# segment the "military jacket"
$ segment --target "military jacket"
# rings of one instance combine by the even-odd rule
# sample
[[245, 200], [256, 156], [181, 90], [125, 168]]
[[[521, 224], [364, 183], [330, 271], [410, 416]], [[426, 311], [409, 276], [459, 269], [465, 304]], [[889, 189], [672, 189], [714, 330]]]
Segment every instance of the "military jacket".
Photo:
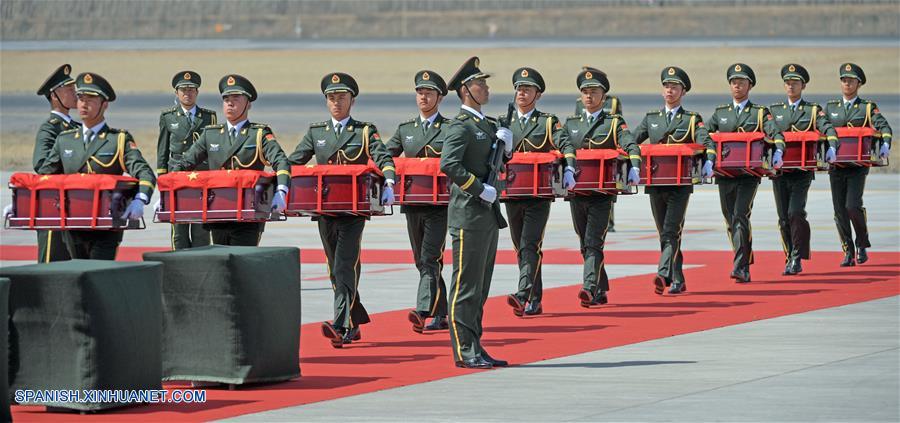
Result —
[[506, 118], [501, 119], [501, 124], [510, 129], [513, 134], [514, 145], [513, 152], [547, 152], [560, 150], [556, 143], [558, 139], [558, 132], [562, 129], [562, 125], [557, 117], [553, 114], [541, 112], [535, 109], [524, 124], [518, 118], [518, 113], [513, 112], [512, 122], [506, 122]]
[[406, 157], [439, 158], [447, 135], [447, 127], [452, 120], [438, 114], [427, 132], [423, 131], [423, 123], [420, 118], [414, 118], [401, 123], [391, 138], [385, 142], [385, 146], [392, 157], [397, 157], [402, 154]]
[[340, 135], [336, 135], [330, 120], [311, 124], [307, 132], [289, 158], [290, 164], [305, 165], [314, 155], [318, 164], [366, 164], [371, 159], [382, 172], [385, 178], [395, 180], [395, 169], [393, 161], [374, 124], [355, 120], [351, 117], [347, 122], [346, 127], [342, 129]]
[[210, 170], [230, 169], [235, 170], [265, 170], [267, 166], [275, 171], [278, 185], [290, 186], [290, 165], [274, 134], [267, 124], [259, 123], [252, 123], [248, 121], [241, 127], [233, 141], [229, 137], [227, 124], [219, 124], [206, 126], [197, 140], [183, 155], [182, 159], [175, 162], [171, 167], [171, 171], [194, 170], [204, 161], [208, 161]]
[[64, 131], [76, 128], [80, 128], [80, 124], [74, 120], [69, 123], [55, 114], [51, 113], [49, 118], [41, 125], [37, 133], [35, 143], [33, 155], [33, 167], [36, 172], [39, 171], [53, 147], [59, 134]]
[[114, 129], [104, 125], [89, 143], [85, 144], [81, 128], [71, 129], [60, 133], [38, 173], [43, 174], [72, 174], [79, 173], [121, 175], [126, 173], [139, 180], [139, 190], [150, 198], [156, 185], [156, 177], [152, 169], [143, 157], [132, 136], [126, 130]]
[[679, 108], [669, 123], [664, 109], [651, 111], [646, 114], [637, 128], [633, 132], [636, 143], [640, 144], [647, 141], [652, 144], [666, 144], [693, 143], [702, 144], [706, 149], [706, 159], [716, 162], [716, 146], [704, 125], [701, 114]]
[[718, 106], [706, 126], [710, 133], [719, 132], [764, 132], [768, 142], [774, 143], [777, 149], [785, 149], [784, 136], [775, 123], [770, 111], [764, 106], [748, 101], [739, 115], [732, 104], [726, 104]]
[[[159, 124], [159, 132], [157, 148], [157, 174], [163, 174], [169, 171], [170, 165], [170, 159], [180, 160], [182, 156], [200, 136], [204, 127], [217, 124], [216, 112], [198, 106], [192, 124], [180, 106], [175, 106], [163, 110], [160, 115]], [[197, 166], [197, 170], [208, 170], [208, 164], [204, 162]]]
[[586, 112], [568, 117], [559, 134], [558, 144], [562, 146], [564, 155], [568, 166], [576, 167], [575, 151], [579, 149], [622, 149], [628, 154], [633, 166], [640, 166], [641, 161], [639, 149], [623, 117], [617, 114], [608, 114], [602, 110], [593, 123], [589, 123]]
[[488, 204], [479, 197], [484, 189], [483, 181], [490, 171], [489, 161], [492, 149], [496, 141], [497, 121], [491, 118], [481, 118], [463, 108], [450, 125], [441, 157], [441, 169], [453, 183], [448, 208], [448, 226], [461, 229], [482, 230], [498, 226], [503, 229], [507, 224], [500, 210], [498, 201]]
[[825, 110], [828, 119], [834, 127], [862, 127], [869, 126], [876, 130], [880, 135], [882, 139], [890, 145], [892, 138], [892, 129], [874, 102], [868, 100], [857, 98], [849, 109], [843, 107], [843, 99], [832, 100], [827, 103]]

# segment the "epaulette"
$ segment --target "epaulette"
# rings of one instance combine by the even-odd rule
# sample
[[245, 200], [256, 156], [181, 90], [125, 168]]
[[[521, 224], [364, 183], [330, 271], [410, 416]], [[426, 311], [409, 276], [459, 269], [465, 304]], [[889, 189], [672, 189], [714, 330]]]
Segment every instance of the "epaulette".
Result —
[[129, 132], [127, 130], [109, 127], [108, 128], [108, 133], [113, 133], [117, 134], [121, 132], [125, 132], [125, 133]]
[[310, 128], [323, 127], [327, 126], [329, 122], [325, 121], [321, 121], [323, 122], [318, 122], [310, 123], [309, 126]]
[[49, 123], [54, 125], [60, 122], [60, 118], [56, 117], [54, 117], [49, 120]]
[[717, 106], [716, 105], [716, 109], [723, 109], [728, 108], [733, 106], [729, 104], [722, 104]]
[[173, 107], [168, 107], [161, 110], [161, 114], [166, 114], [175, 112], [178, 108], [179, 110], [179, 106], [171, 106]]
[[453, 121], [453, 119], [442, 116], [441, 115], [442, 123], [448, 123]]
[[812, 107], [816, 107], [821, 109], [821, 107], [818, 103], [812, 102], [807, 102], [807, 104], [805, 105]]
[[416, 122], [417, 118], [411, 118], [407, 120], [400, 123], [399, 126], [401, 126], [409, 124]]
[[777, 102], [779, 103], [774, 103], [769, 106], [770, 107], [787, 107], [787, 105], [783, 102]]
[[698, 113], [697, 112], [685, 110], [682, 107], [681, 112], [683, 114], [684, 114], [692, 116], [698, 115]]
[[461, 114], [457, 115], [455, 119], [461, 121], [463, 121], [469, 118], [469, 115], [465, 113], [459, 113]]
[[223, 124], [211, 124], [213, 125], [208, 125], [203, 128], [205, 130], [216, 130], [224, 128], [226, 126]]
[[214, 110], [200, 107], [198, 107], [198, 109], [208, 114], [215, 114], [215, 112]]
[[496, 124], [498, 121], [498, 119], [494, 117], [486, 116], [485, 115], [485, 119], [488, 120], [488, 121]]
[[258, 129], [264, 129], [269, 128], [269, 125], [265, 123], [251, 123], [250, 126], [251, 128]]
[[544, 112], [540, 112], [540, 117], [553, 117], [555, 116], [551, 113]]
[[657, 109], [659, 110], [652, 110], [647, 112], [646, 115], [650, 116], [651, 115], [659, 115], [664, 113], [665, 112], [661, 109]]
[[833, 99], [835, 100], [830, 100], [829, 99], [828, 104], [841, 104], [842, 102], [843, 101], [839, 99]]
[[78, 128], [73, 128], [60, 132], [59, 136], [60, 135], [61, 135], [73, 133], [77, 132], [80, 129]]
[[580, 114], [574, 114], [576, 115], [571, 115], [566, 118], [568, 120], [572, 120], [579, 119], [583, 116]]

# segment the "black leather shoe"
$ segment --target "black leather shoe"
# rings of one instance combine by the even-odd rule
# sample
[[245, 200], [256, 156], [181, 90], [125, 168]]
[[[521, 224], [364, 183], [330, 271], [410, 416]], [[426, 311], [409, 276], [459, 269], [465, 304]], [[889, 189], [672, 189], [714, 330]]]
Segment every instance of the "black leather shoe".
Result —
[[507, 304], [513, 308], [513, 313], [520, 318], [523, 314], [526, 306], [524, 301], [522, 300], [514, 294], [509, 294], [507, 297]]
[[608, 303], [608, 299], [607, 292], [602, 290], [601, 289], [593, 299], [591, 303], [591, 305], [601, 305], [606, 304]]
[[787, 276], [794, 275], [793, 268], [793, 260], [789, 260], [786, 264], [784, 269], [782, 273], [783, 276]]
[[668, 291], [668, 294], [674, 295], [683, 293], [687, 291], [686, 284], [685, 282], [673, 282], [670, 287]]
[[859, 264], [863, 264], [868, 261], [868, 256], [865, 248], [860, 248], [858, 249], [857, 258], [857, 263]]
[[411, 310], [408, 314], [408, 319], [412, 326], [413, 331], [417, 333], [422, 333], [425, 325], [425, 320], [427, 316], [415, 310]]
[[502, 360], [496, 359], [490, 356], [486, 351], [482, 351], [481, 357], [492, 365], [492, 367], [506, 367], [508, 366], [508, 362], [504, 360]]
[[491, 363], [485, 360], [481, 356], [477, 356], [472, 358], [460, 361], [455, 362], [456, 367], [471, 369], [489, 369], [493, 367]]
[[791, 271], [793, 275], [800, 274], [802, 271], [802, 266], [801, 262], [802, 260], [798, 258], [798, 259], [792, 261], [791, 266]]
[[542, 306], [540, 301], [531, 301], [524, 310], [524, 315], [530, 315], [528, 316], [538, 315], [542, 314]]
[[654, 278], [654, 291], [657, 295], [661, 295], [665, 292], [666, 282], [664, 278], [658, 275]]
[[342, 344], [349, 344], [353, 341], [359, 341], [361, 338], [361, 332], [358, 326], [351, 329], [347, 330], [344, 335], [342, 339]]
[[580, 305], [585, 308], [589, 308], [593, 299], [593, 297], [589, 290], [581, 289], [578, 294], [578, 297], [580, 301]]
[[749, 269], [745, 268], [739, 270], [732, 273], [732, 277], [734, 278], [736, 283], [747, 283], [751, 282], [751, 279]]
[[439, 315], [434, 317], [428, 325], [423, 328], [426, 330], [431, 331], [444, 330], [449, 328], [449, 325], [447, 321], [446, 316]]
[[338, 328], [327, 322], [323, 322], [321, 328], [323, 336], [329, 339], [333, 348], [342, 348], [343, 344], [343, 328]]
[[855, 264], [854, 256], [852, 252], [846, 252], [843, 260], [840, 264], [840, 267], [851, 267], [855, 266], [856, 262]]

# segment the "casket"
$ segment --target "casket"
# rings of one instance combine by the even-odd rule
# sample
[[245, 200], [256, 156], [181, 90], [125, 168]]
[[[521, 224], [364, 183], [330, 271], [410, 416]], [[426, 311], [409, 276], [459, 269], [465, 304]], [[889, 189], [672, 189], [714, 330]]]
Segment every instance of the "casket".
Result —
[[445, 206], [449, 203], [450, 189], [450, 179], [440, 171], [440, 158], [415, 158], [395, 157], [394, 161], [398, 183], [394, 188], [396, 203], [400, 205], [441, 205]]
[[783, 158], [783, 162], [782, 170], [816, 170], [818, 166], [817, 161], [818, 146], [821, 137], [817, 131], [802, 131], [800, 132], [784, 132], [786, 148]]
[[640, 185], [649, 186], [679, 186], [694, 185], [702, 183], [701, 173], [706, 149], [703, 145], [692, 143], [674, 143], [670, 144], [640, 144], [642, 161], [640, 172]]
[[567, 195], [563, 186], [562, 180], [564, 167], [560, 160], [562, 156], [557, 152], [516, 152], [505, 166], [505, 172], [501, 174], [501, 184], [504, 188], [501, 192], [501, 201], [508, 200], [539, 198], [551, 199]]
[[[865, 166], [886, 166], [888, 163], [887, 158], [883, 160], [879, 158], [879, 150], [883, 141], [877, 134], [875, 130], [869, 127], [835, 127], [839, 141], [839, 146], [836, 151], [836, 157], [835, 161], [832, 165], [836, 167]], [[824, 160], [824, 147], [821, 158]], [[828, 166], [823, 164], [826, 169]]]
[[286, 214], [300, 216], [377, 216], [385, 214], [385, 209], [381, 202], [381, 195], [384, 178], [380, 170], [371, 163], [364, 165], [318, 165], [292, 166], [291, 189]]
[[274, 194], [275, 175], [270, 172], [251, 170], [214, 170], [212, 171], [185, 171], [168, 173], [160, 176], [157, 181], [160, 194], [160, 209], [156, 213], [156, 219], [161, 222], [178, 223], [249, 222], [260, 222], [282, 219], [279, 213], [272, 213], [271, 201]]
[[717, 158], [715, 168], [716, 175], [722, 177], [734, 177], [749, 175], [760, 177], [775, 175], [772, 165], [772, 156], [775, 150], [774, 146], [765, 140], [765, 134], [761, 132], [718, 132], [710, 134], [712, 138], [716, 143]]

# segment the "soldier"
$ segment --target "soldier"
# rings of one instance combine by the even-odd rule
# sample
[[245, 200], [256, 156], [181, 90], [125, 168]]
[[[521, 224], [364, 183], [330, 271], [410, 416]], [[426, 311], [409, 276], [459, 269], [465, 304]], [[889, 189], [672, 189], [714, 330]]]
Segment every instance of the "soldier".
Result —
[[[349, 114], [359, 92], [358, 83], [349, 74], [336, 72], [325, 75], [320, 84], [331, 117], [329, 121], [313, 123], [289, 158], [290, 164], [305, 165], [314, 155], [318, 164], [366, 164], [371, 158], [381, 170], [386, 181], [381, 200], [384, 205], [392, 205], [394, 198], [393, 189], [395, 170], [393, 161], [380, 137], [374, 123], [354, 120]], [[333, 348], [341, 348], [345, 344], [361, 339], [360, 326], [370, 322], [369, 316], [361, 301], [358, 291], [360, 268], [359, 259], [363, 232], [367, 218], [358, 216], [321, 216], [316, 219], [327, 260], [329, 275], [334, 291], [334, 321], [322, 323], [322, 334], [330, 339]]]
[[[718, 106], [707, 126], [709, 132], [764, 132], [767, 140], [774, 143], [776, 150], [773, 155], [773, 165], [777, 170], [783, 163], [784, 138], [781, 132], [774, 123], [772, 115], [765, 106], [755, 104], [749, 101], [749, 92], [755, 84], [755, 74], [750, 67], [742, 63], [735, 63], [728, 68], [727, 77], [730, 85], [733, 103]], [[726, 223], [728, 236], [733, 248], [734, 254], [733, 268], [730, 277], [740, 283], [749, 283], [751, 279], [749, 268], [753, 261], [750, 219], [753, 203], [761, 178], [750, 174], [736, 177], [717, 177], [721, 209]]]
[[[789, 170], [772, 179], [780, 232], [785, 255], [785, 268], [782, 275], [794, 275], [802, 272], [802, 259], [810, 259], [810, 225], [806, 218], [807, 214], [805, 209], [810, 186], [815, 177], [815, 171]], [[779, 130], [784, 132], [801, 131], [816, 131], [825, 135], [828, 143], [827, 160], [833, 163], [838, 140], [835, 131], [821, 107], [802, 98], [802, 92], [809, 81], [809, 73], [802, 65], [792, 63], [783, 66], [780, 72], [789, 101], [773, 104], [768, 108], [775, 117], [774, 121]]]
[[[58, 135], [62, 132], [70, 129], [79, 127], [80, 123], [73, 121], [69, 115], [70, 109], [75, 108], [77, 99], [75, 95], [74, 80], [70, 77], [71, 69], [70, 64], [64, 64], [55, 70], [40, 87], [36, 94], [46, 97], [51, 107], [50, 116], [40, 127], [36, 136], [35, 146], [33, 156], [33, 167], [36, 172], [41, 168], [50, 151], [52, 150]], [[57, 261], [70, 260], [69, 254], [63, 239], [63, 234], [57, 231], [43, 230], [37, 230], [38, 256], [38, 263]]]
[[[183, 153], [187, 151], [199, 137], [203, 128], [218, 123], [215, 111], [197, 106], [196, 102], [201, 81], [200, 75], [192, 71], [182, 71], [175, 74], [172, 79], [172, 86], [175, 90], [178, 105], [164, 109], [161, 113], [159, 121], [159, 133], [157, 149], [157, 175], [168, 173], [170, 160], [175, 161], [181, 160]], [[204, 246], [211, 244], [211, 234], [198, 223], [192, 224], [172, 224], [171, 240], [172, 250]], [[209, 164], [205, 161], [197, 165], [196, 170], [209, 170]]]
[[[416, 309], [410, 311], [408, 316], [415, 332], [448, 329], [446, 284], [441, 274], [443, 266], [443, 256], [447, 231], [447, 206], [418, 205], [414, 206], [404, 205], [401, 210], [406, 216], [408, 234], [419, 275], [419, 280]], [[446, 129], [451, 120], [441, 115], [438, 109], [441, 102], [448, 92], [446, 83], [439, 74], [430, 70], [421, 70], [415, 74], [414, 81], [419, 117], [410, 119], [400, 124], [391, 139], [385, 145], [393, 158], [402, 154], [406, 157], [439, 158], [447, 135]], [[431, 323], [426, 325], [424, 320], [433, 316]]]
[[[508, 295], [507, 301], [517, 316], [542, 314], [542, 284], [541, 263], [543, 254], [541, 248], [545, 229], [549, 216], [552, 199], [536, 198], [509, 200], [505, 203], [512, 241], [517, 254], [519, 270], [518, 292]], [[512, 76], [513, 86], [516, 91], [515, 100], [516, 112], [511, 122], [502, 121], [502, 125], [513, 132], [513, 152], [543, 152], [560, 151], [554, 140], [558, 138], [558, 133], [562, 126], [556, 116], [536, 110], [536, 104], [545, 90], [545, 82], [540, 73], [532, 68], [524, 67], [516, 70]]]
[[[623, 115], [622, 105], [620, 99], [607, 93], [601, 106], [605, 113], [609, 115], [614, 114]], [[610, 220], [607, 232], [615, 232], [615, 216], [614, 209], [615, 203], [612, 204], [610, 211]], [[579, 115], [583, 113], [584, 109], [584, 105], [580, 97], [576, 100], [575, 111], [575, 115]], [[598, 69], [588, 66], [583, 66], [582, 71], [588, 70], [596, 74], [605, 73]]]
[[453, 269], [450, 290], [450, 333], [454, 359], [457, 367], [468, 368], [488, 368], [509, 365], [506, 361], [492, 358], [481, 344], [483, 313], [483, 307], [488, 297], [496, 254], [499, 230], [507, 226], [497, 201], [497, 188], [485, 182], [492, 181], [498, 170], [490, 160], [494, 149], [498, 148], [498, 139], [502, 140], [504, 160], [508, 160], [512, 150], [512, 132], [507, 128], [498, 127], [496, 121], [483, 115], [481, 107], [489, 101], [490, 92], [486, 80], [490, 75], [479, 70], [479, 57], [470, 57], [450, 79], [449, 89], [455, 90], [462, 103], [460, 112], [451, 124], [441, 157], [441, 169], [452, 182], [448, 215], [448, 224], [453, 249]]
[[[686, 72], [681, 68], [670, 66], [663, 69], [661, 73], [662, 95], [665, 104], [664, 108], [648, 112], [634, 132], [635, 141], [639, 144], [648, 141], [653, 144], [701, 143], [706, 147], [706, 159], [700, 175], [705, 178], [711, 177], [716, 156], [715, 144], [709, 135], [699, 114], [695, 112], [685, 110], [681, 104], [683, 97], [691, 88], [691, 82]], [[645, 186], [645, 193], [649, 194], [652, 214], [659, 234], [661, 254], [657, 274], [654, 278], [655, 294], [662, 295], [668, 286], [670, 294], [680, 294], [687, 290], [686, 283], [682, 269], [683, 259], [681, 248], [682, 233], [687, 207], [694, 188], [690, 185], [684, 186]]]
[[[219, 90], [223, 100], [223, 113], [226, 118], [226, 124], [215, 124], [204, 127], [199, 137], [183, 155], [181, 159], [169, 165], [172, 171], [197, 170], [207, 162], [210, 170], [226, 169], [237, 170], [263, 170], [268, 166], [276, 172], [277, 185], [272, 201], [272, 211], [285, 210], [289, 188], [290, 178], [289, 165], [285, 154], [278, 143], [274, 134], [267, 124], [250, 122], [248, 116], [252, 102], [257, 99], [257, 91], [250, 81], [241, 75], [230, 74], [222, 77], [219, 83]], [[222, 245], [257, 246], [265, 227], [265, 222], [224, 222], [203, 225], [211, 232], [213, 243]]]
[[[617, 114], [608, 114], [603, 108], [605, 94], [610, 88], [610, 82], [606, 74], [594, 68], [588, 68], [577, 75], [576, 84], [581, 93], [581, 100], [585, 107], [583, 113], [568, 117], [559, 135], [560, 139], [558, 145], [562, 146], [567, 163], [567, 168], [564, 174], [564, 186], [569, 189], [575, 186], [576, 160], [575, 151], [579, 149], [622, 149], [627, 152], [632, 165], [627, 178], [629, 185], [636, 185], [639, 181], [640, 151], [631, 134], [623, 117]], [[584, 259], [583, 272], [583, 285], [577, 296], [582, 307], [606, 304], [608, 300], [609, 283], [604, 263], [604, 245], [610, 219], [609, 214], [617, 196], [599, 193], [595, 195], [574, 197], [569, 201], [575, 231], [579, 238], [581, 253]]]
[[[138, 220], [143, 216], [143, 207], [148, 204], [155, 187], [156, 178], [150, 166], [144, 159], [130, 133], [124, 130], [110, 128], [106, 125], [104, 114], [110, 102], [115, 101], [116, 95], [110, 84], [102, 76], [92, 73], [82, 73], [75, 79], [75, 92], [77, 96], [77, 107], [84, 126], [63, 131], [57, 138], [56, 142], [38, 171], [41, 174], [71, 174], [80, 173], [121, 175], [126, 172], [139, 180], [139, 192], [129, 204], [121, 218], [125, 219]], [[69, 254], [73, 259], [93, 259], [114, 260], [117, 249], [123, 238], [122, 231], [67, 230], [64, 234]]]
[[[829, 174], [833, 205], [838, 232], [845, 255], [839, 266], [845, 267], [853, 266], [857, 263], [862, 264], [868, 260], [866, 249], [870, 247], [866, 219], [866, 213], [863, 203], [863, 194], [868, 167], [843, 167], [830, 170]], [[853, 63], [843, 63], [838, 71], [841, 81], [842, 99], [832, 100], [827, 103], [826, 108], [827, 117], [834, 127], [872, 127], [883, 142], [877, 154], [883, 159], [889, 156], [892, 137], [892, 130], [886, 119], [881, 115], [875, 102], [858, 98], [858, 90], [867, 80], [862, 68]], [[856, 234], [855, 243], [853, 237], [854, 230]]]

